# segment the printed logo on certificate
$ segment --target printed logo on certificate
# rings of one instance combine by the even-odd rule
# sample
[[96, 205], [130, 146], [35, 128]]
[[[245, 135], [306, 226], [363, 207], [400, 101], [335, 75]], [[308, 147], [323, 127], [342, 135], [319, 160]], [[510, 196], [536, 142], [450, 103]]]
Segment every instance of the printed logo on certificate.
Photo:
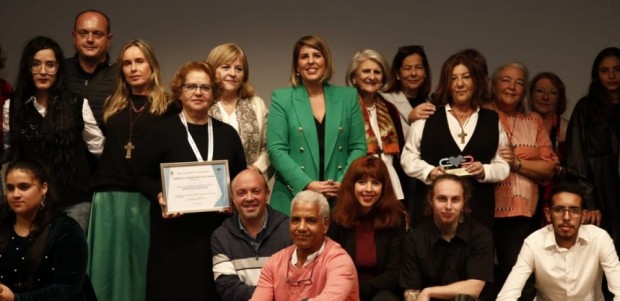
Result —
[[162, 192], [167, 203], [166, 209], [166, 213], [170, 214], [175, 213], [192, 213], [199, 212], [218, 211], [230, 207], [229, 190], [230, 183], [228, 165], [228, 160], [215, 160], [213, 161], [170, 163], [164, 163], [160, 164], [163, 190]]
[[440, 166], [444, 167], [445, 172], [449, 174], [453, 174], [459, 176], [468, 176], [471, 174], [465, 170], [462, 166], [470, 164], [474, 162], [473, 156], [468, 155], [464, 156], [459, 154], [457, 157], [453, 156], [446, 158], [442, 158], [439, 162]]

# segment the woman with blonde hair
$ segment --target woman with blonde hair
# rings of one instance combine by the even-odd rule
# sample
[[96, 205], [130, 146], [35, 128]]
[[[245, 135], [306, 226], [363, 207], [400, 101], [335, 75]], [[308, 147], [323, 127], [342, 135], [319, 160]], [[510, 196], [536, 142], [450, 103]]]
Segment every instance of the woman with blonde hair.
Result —
[[385, 89], [392, 81], [388, 64], [385, 58], [377, 51], [370, 49], [363, 49], [354, 55], [348, 67], [345, 79], [347, 86], [354, 86], [358, 91], [360, 104], [362, 108], [368, 152], [367, 154], [376, 156], [382, 159], [386, 164], [397, 199], [401, 200], [405, 199], [403, 186], [406, 182], [406, 177], [400, 164], [400, 153], [404, 145], [404, 136], [397, 107], [386, 100], [379, 92]]
[[[165, 93], [160, 78], [160, 68], [153, 49], [145, 40], [136, 40], [126, 43], [120, 50], [117, 62], [119, 67], [114, 92], [107, 100], [104, 107], [104, 122], [106, 130], [106, 140], [97, 175], [88, 238], [90, 249], [89, 273], [98, 296], [102, 300], [144, 300], [146, 271], [149, 242], [149, 201], [137, 191], [134, 174], [135, 151], [149, 147], [144, 140], [145, 133], [169, 113], [179, 112], [172, 107], [172, 98]], [[119, 281], [108, 281], [115, 278]]]
[[268, 120], [267, 147], [270, 160], [276, 172], [276, 177], [271, 200], [273, 208], [286, 214], [290, 213], [290, 203], [294, 195], [303, 190], [312, 190], [321, 193], [333, 201], [337, 196], [340, 183], [350, 163], [358, 157], [365, 155], [367, 151], [363, 120], [355, 89], [330, 85], [329, 81], [333, 73], [332, 56], [326, 41], [320, 37], [311, 35], [300, 38], [294, 45], [290, 78], [291, 87], [275, 90], [272, 94], [271, 109]]
[[268, 110], [264, 102], [260, 97], [256, 96], [253, 88], [249, 81], [250, 73], [246, 54], [237, 44], [227, 43], [214, 47], [209, 54], [207, 61], [216, 71], [216, 82], [220, 87], [221, 95], [209, 109], [209, 115], [232, 126], [239, 133], [244, 149], [248, 166], [260, 172], [268, 179], [273, 175], [273, 170], [270, 165], [266, 147], [266, 130]]

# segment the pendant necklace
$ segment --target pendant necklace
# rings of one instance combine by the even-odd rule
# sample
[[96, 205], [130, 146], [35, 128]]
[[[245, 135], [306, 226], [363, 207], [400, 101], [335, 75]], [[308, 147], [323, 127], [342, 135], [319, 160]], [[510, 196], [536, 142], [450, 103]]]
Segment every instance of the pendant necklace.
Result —
[[[465, 144], [465, 137], [469, 135], [464, 131], [464, 130], [470, 119], [473, 114], [473, 112], [470, 112], [469, 115], [463, 124], [461, 126], [461, 123], [458, 118], [456, 113], [453, 108], [450, 112], [451, 112], [457, 121], [461, 131], [462, 132], [457, 135], [461, 140], [460, 143], [463, 144]], [[463, 114], [461, 117], [461, 118], [467, 115]]]
[[[516, 144], [513, 143], [513, 138], [515, 129], [515, 125], [517, 117], [517, 115], [515, 114], [509, 117], [512, 117], [512, 125], [509, 130], [507, 127], [506, 130], [508, 138], [508, 141], [510, 146], [513, 150], [516, 148]], [[508, 125], [507, 123], [506, 125]]]
[[[148, 103], [148, 102], [143, 105], [139, 108], [136, 108], [132, 100], [129, 100], [130, 106], [129, 113], [129, 117], [130, 125], [128, 142], [124, 145], [124, 149], [126, 150], [125, 159], [131, 159], [132, 157], [132, 152], [135, 148], [135, 147], [132, 142], [132, 139], [133, 127], [136, 122], [141, 115], [145, 110]], [[134, 113], [137, 114], [134, 120], [133, 116]]]

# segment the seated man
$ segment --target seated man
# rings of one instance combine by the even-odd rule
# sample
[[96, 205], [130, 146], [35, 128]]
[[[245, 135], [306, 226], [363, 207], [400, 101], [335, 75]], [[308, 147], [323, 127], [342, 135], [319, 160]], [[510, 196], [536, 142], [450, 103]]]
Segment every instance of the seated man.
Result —
[[251, 300], [256, 301], [320, 300], [329, 301], [340, 301], [359, 300], [358, 280], [356, 270], [352, 260], [343, 248], [326, 236], [329, 224], [329, 205], [323, 194], [307, 190], [296, 195], [291, 204], [290, 235], [294, 244], [274, 254], [265, 264], [262, 270], [257, 287]]
[[[492, 235], [486, 227], [466, 217], [469, 212], [469, 204], [471, 196], [471, 189], [468, 183], [457, 176], [448, 174], [444, 174], [436, 178], [431, 185], [426, 200], [426, 214], [432, 217], [410, 232], [405, 241], [403, 255], [403, 267], [401, 271], [400, 284], [405, 291], [405, 301], [447, 300], [458, 298], [462, 300], [474, 299], [479, 297], [486, 283], [491, 283], [493, 279], [493, 254]], [[488, 287], [485, 291], [492, 292]]]
[[593, 225], [580, 225], [584, 214], [583, 205], [583, 193], [575, 185], [561, 184], [553, 187], [550, 208], [545, 208], [544, 212], [547, 219], [551, 224], [531, 234], [524, 242], [515, 265], [501, 290], [497, 300], [518, 300], [525, 281], [533, 272], [536, 277], [536, 293], [538, 301], [559, 300], [578, 300], [582, 301], [599, 300], [604, 300], [601, 288], [603, 272], [607, 278], [609, 291], [615, 296], [613, 300], [620, 300], [620, 263], [612, 239], [606, 231]]
[[246, 169], [237, 175], [232, 182], [232, 199], [236, 210], [231, 217], [224, 221], [220, 227], [213, 234], [211, 240], [213, 259], [213, 270], [216, 288], [221, 298], [229, 301], [242, 300], [246, 301], [251, 298], [260, 275], [260, 271], [265, 261], [276, 252], [292, 244], [288, 232], [288, 217], [281, 213], [272, 209], [267, 203], [270, 193], [264, 177], [257, 171], [253, 169]]

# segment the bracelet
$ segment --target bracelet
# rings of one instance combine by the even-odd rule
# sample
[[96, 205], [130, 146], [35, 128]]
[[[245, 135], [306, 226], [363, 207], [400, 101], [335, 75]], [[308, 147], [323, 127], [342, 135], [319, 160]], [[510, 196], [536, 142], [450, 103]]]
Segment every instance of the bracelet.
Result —
[[405, 300], [406, 301], [415, 301], [418, 297], [420, 293], [420, 291], [414, 290], [405, 290], [404, 294]]

